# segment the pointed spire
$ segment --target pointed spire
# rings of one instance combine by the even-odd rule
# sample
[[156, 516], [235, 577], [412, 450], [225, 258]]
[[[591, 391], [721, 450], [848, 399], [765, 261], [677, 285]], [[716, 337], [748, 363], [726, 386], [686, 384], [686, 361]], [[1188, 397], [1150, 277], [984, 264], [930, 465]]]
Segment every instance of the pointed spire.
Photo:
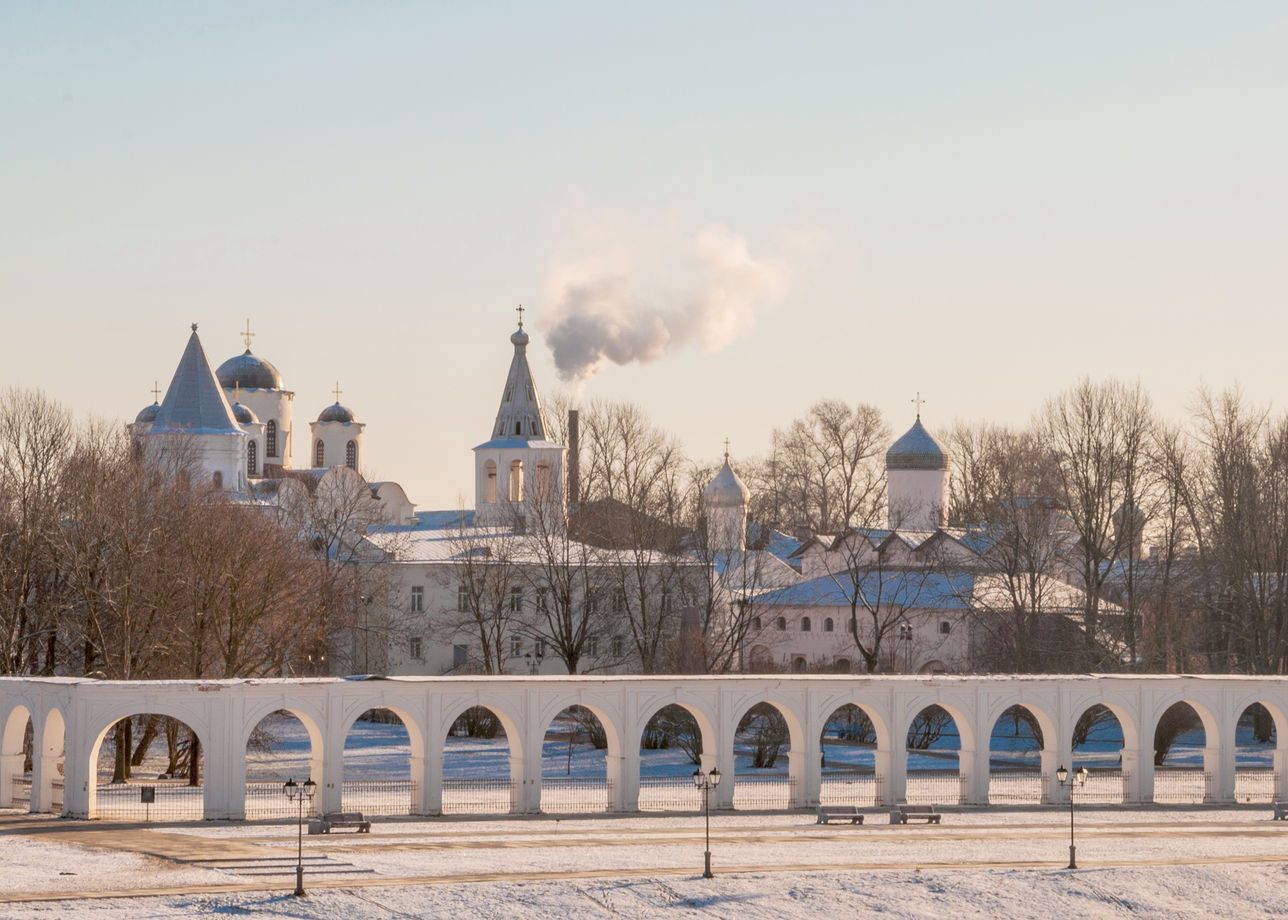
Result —
[[221, 432], [240, 432], [233, 414], [202, 347], [196, 331], [198, 324], [192, 323], [192, 333], [157, 415], [152, 431]]
[[535, 441], [548, 441], [549, 430], [539, 396], [526, 356], [526, 349], [531, 337], [522, 329], [522, 316], [520, 312], [520, 325], [510, 338], [515, 349], [492, 434], [492, 439]]

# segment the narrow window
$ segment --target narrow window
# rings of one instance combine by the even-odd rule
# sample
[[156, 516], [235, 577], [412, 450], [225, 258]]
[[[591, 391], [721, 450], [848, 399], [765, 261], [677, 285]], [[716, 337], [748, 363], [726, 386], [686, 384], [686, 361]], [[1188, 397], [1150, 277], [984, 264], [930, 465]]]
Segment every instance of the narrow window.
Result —
[[265, 447], [266, 458], [278, 458], [277, 443], [277, 426], [275, 420], [269, 419], [265, 425]]
[[775, 627], [777, 631], [785, 631], [787, 627], [786, 624], [786, 619], [783, 617], [778, 617], [775, 623]]
[[624, 648], [624, 642], [623, 637], [619, 635], [614, 635], [611, 640], [611, 654], [613, 658], [618, 659], [623, 658]]
[[548, 501], [552, 499], [552, 483], [551, 468], [548, 462], [542, 461], [537, 468], [537, 481], [538, 499], [542, 501]]
[[222, 472], [218, 471], [214, 471], [212, 478], [212, 483], [215, 489], [220, 489], [223, 485], [223, 481]]
[[626, 605], [626, 596], [625, 591], [618, 589], [614, 591], [612, 598], [612, 612], [616, 614], [620, 614], [624, 612]]
[[824, 619], [823, 630], [825, 632], [834, 632], [834, 620], [829, 617]]
[[411, 612], [423, 612], [424, 591], [423, 586], [413, 586], [411, 589]]
[[319, 439], [316, 443], [315, 450], [315, 461], [314, 468], [320, 469], [324, 467], [325, 459], [325, 450], [323, 442]]
[[520, 657], [522, 654], [522, 637], [514, 636], [511, 637], [510, 650], [511, 657]]
[[249, 440], [247, 447], [247, 472], [249, 477], [253, 477], [257, 476], [257, 443], [253, 440]]
[[544, 658], [546, 653], [546, 645], [545, 640], [541, 639], [534, 640], [534, 655], [538, 658]]
[[484, 465], [484, 471], [485, 475], [483, 487], [483, 501], [486, 503], [494, 503], [497, 499], [496, 484], [497, 474], [495, 461], [487, 460]]
[[523, 500], [523, 465], [521, 460], [516, 459], [511, 462], [509, 470], [509, 501], [514, 502], [519, 502]]
[[523, 592], [521, 587], [513, 587], [510, 592], [510, 611], [517, 613], [521, 613], [523, 609]]
[[803, 617], [801, 620], [801, 624], [800, 628], [802, 632], [810, 632], [812, 628], [811, 618], [807, 617]]
[[594, 657], [598, 655], [598, 637], [592, 636], [587, 638], [586, 643], [586, 655], [590, 657]]
[[751, 623], [751, 628], [756, 631], [760, 631], [762, 628], [762, 622], [761, 617], [757, 616], [752, 618]]
[[468, 587], [463, 584], [458, 586], [458, 593], [457, 610], [461, 612], [469, 612], [471, 609], [471, 599]]
[[357, 446], [355, 441], [351, 440], [346, 443], [346, 466], [352, 469], [357, 469]]
[[543, 588], [538, 588], [536, 594], [536, 609], [538, 613], [545, 614], [548, 612], [547, 589]]
[[464, 668], [468, 661], [468, 648], [464, 645], [453, 645], [453, 669]]
[[945, 620], [940, 622], [939, 631], [941, 635], [948, 635], [951, 631], [951, 625], [949, 621]]
[[409, 641], [409, 650], [410, 658], [416, 660], [422, 659], [422, 641], [420, 637], [412, 637]]

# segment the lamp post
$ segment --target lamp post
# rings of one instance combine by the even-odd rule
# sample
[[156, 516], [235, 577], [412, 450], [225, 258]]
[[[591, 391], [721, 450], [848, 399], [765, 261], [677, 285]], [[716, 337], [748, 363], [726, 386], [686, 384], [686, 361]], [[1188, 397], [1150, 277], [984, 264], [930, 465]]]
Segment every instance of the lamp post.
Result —
[[704, 878], [713, 878], [711, 867], [710, 836], [710, 792], [719, 785], [721, 774], [717, 767], [713, 767], [709, 774], [704, 774], [699, 767], [692, 775], [696, 787], [703, 791], [706, 830], [705, 832], [706, 842]]
[[899, 627], [899, 637], [904, 645], [905, 651], [905, 673], [910, 672], [911, 668], [911, 646], [913, 635], [913, 628], [911, 624], [907, 622], [902, 622]]
[[304, 806], [306, 800], [311, 803], [316, 792], [316, 783], [309, 778], [302, 785], [296, 783], [292, 777], [284, 785], [283, 790], [290, 802], [298, 802], [297, 846], [297, 864], [295, 896], [304, 896], [306, 893], [303, 886], [302, 837]]
[[1056, 774], [1059, 785], [1063, 788], [1068, 782], [1069, 790], [1070, 836], [1070, 844], [1069, 849], [1070, 857], [1068, 869], [1076, 869], [1076, 848], [1074, 838], [1074, 788], [1085, 786], [1088, 776], [1088, 772], [1085, 766], [1079, 768], [1071, 778], [1068, 770], [1062, 765], [1057, 768]]

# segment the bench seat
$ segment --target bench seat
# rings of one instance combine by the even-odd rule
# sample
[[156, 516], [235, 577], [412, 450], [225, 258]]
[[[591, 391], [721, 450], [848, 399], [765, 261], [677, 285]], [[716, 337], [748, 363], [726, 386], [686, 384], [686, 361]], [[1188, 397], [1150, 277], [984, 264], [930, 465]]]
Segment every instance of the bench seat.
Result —
[[933, 805], [899, 805], [891, 814], [891, 824], [905, 824], [912, 820], [922, 820], [928, 823], [939, 824], [941, 820], [941, 815], [935, 809]]
[[347, 813], [335, 812], [323, 816], [321, 829], [324, 834], [329, 833], [332, 828], [344, 828], [349, 827], [356, 828], [358, 833], [370, 833], [370, 821], [366, 819], [361, 812]]
[[818, 810], [817, 824], [828, 824], [834, 821], [848, 821], [853, 826], [862, 824], [864, 820], [864, 815], [858, 811], [858, 807], [851, 805], [831, 805], [825, 806], [819, 805]]

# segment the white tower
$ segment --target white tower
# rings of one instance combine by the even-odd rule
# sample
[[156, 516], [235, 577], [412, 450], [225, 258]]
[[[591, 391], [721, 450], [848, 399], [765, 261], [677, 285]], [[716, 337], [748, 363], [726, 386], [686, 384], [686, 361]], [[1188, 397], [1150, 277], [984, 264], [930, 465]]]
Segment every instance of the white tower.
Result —
[[526, 357], [530, 337], [523, 329], [521, 307], [519, 328], [510, 338], [514, 353], [490, 440], [474, 448], [476, 468], [476, 523], [482, 526], [539, 526], [547, 530], [564, 524], [564, 469], [565, 447], [550, 440], [549, 431], [540, 400]]
[[186, 477], [195, 485], [207, 484], [226, 491], [245, 492], [247, 488], [246, 468], [247, 434], [238, 424], [200, 343], [194, 322], [189, 341], [164, 398], [144, 431], [138, 421], [136, 430], [143, 448], [144, 462]]
[[327, 469], [342, 466], [361, 472], [362, 468], [362, 435], [366, 425], [357, 421], [352, 411], [338, 403], [341, 393], [338, 383], [335, 392], [337, 402], [320, 412], [317, 421], [310, 424], [312, 440], [311, 464], [313, 469]]
[[946, 526], [949, 497], [951, 459], [947, 451], [923, 426], [918, 413], [915, 423], [886, 453], [887, 485], [887, 526], [891, 529], [917, 530], [926, 531]]
[[746, 530], [750, 497], [750, 492], [730, 466], [727, 444], [723, 466], [703, 490], [702, 497], [707, 526], [709, 548], [716, 553], [731, 554], [746, 551]]
[[295, 393], [284, 388], [281, 375], [272, 363], [251, 353], [250, 340], [254, 337], [247, 319], [247, 327], [242, 333], [246, 346], [246, 351], [223, 362], [215, 372], [228, 400], [240, 402], [247, 407], [264, 427], [257, 463], [261, 476], [268, 467], [292, 468], [293, 401]]

